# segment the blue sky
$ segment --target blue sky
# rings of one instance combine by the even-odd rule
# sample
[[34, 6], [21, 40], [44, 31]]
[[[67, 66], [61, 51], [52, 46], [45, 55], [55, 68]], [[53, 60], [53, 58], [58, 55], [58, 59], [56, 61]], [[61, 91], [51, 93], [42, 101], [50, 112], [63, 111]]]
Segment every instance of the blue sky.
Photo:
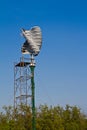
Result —
[[0, 52], [0, 66], [1, 70], [0, 77], [0, 109], [4, 105], [8, 105], [13, 104], [14, 79], [14, 62], [19, 60], [21, 56], [21, 46], [24, 41], [23, 37], [19, 34], [21, 33], [21, 28], [29, 29], [33, 26], [37, 25], [41, 27], [42, 31], [43, 38], [43, 42], [40, 54], [36, 58], [35, 78], [36, 92], [36, 106], [46, 103], [49, 105], [58, 105], [65, 106], [66, 104], [75, 105], [81, 107], [83, 111], [87, 112], [87, 104], [86, 100], [87, 96], [87, 43], [87, 0], [60, 0], [62, 1], [56, 0], [51, 1], [47, 0], [42, 1], [40, 0], [34, 1], [26, 0], [14, 0], [16, 1], [8, 0], [4, 0], [0, 2], [0, 42], [1, 47]]

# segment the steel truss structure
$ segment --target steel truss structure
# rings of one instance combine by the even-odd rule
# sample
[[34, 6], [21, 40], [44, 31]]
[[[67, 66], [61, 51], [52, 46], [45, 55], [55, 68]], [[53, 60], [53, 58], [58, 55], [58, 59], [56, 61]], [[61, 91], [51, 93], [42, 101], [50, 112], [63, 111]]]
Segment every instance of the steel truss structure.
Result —
[[31, 91], [31, 76], [32, 78], [29, 66], [30, 65], [29, 60], [28, 58], [21, 57], [19, 63], [14, 63], [14, 108], [17, 108], [17, 106], [22, 104], [26, 105], [30, 105], [31, 101], [31, 94], [32, 96]]

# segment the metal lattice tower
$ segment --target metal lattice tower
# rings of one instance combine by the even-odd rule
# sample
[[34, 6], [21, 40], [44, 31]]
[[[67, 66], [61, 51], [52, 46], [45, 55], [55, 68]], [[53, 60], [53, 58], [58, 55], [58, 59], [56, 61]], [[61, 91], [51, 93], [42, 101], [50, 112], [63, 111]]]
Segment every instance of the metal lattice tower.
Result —
[[31, 74], [29, 66], [30, 62], [29, 64], [29, 59], [27, 58], [21, 57], [19, 63], [15, 63], [14, 66], [14, 108], [17, 108], [17, 106], [23, 104], [27, 106], [28, 105], [30, 105], [31, 99], [31, 82], [30, 84], [31, 78]]

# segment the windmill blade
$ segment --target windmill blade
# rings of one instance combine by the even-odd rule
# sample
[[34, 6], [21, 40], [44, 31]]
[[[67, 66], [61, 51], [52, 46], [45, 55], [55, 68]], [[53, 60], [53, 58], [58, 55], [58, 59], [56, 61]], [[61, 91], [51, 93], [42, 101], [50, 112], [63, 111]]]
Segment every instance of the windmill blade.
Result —
[[35, 56], [39, 54], [42, 44], [42, 36], [40, 27], [36, 26], [34, 27], [30, 30], [26, 30], [22, 29], [22, 33], [24, 37], [26, 40], [22, 47], [22, 53], [25, 54], [29, 53], [34, 55]]
[[28, 49], [27, 51], [28, 46], [28, 43], [29, 42], [25, 41], [21, 49], [22, 54], [29, 54]]

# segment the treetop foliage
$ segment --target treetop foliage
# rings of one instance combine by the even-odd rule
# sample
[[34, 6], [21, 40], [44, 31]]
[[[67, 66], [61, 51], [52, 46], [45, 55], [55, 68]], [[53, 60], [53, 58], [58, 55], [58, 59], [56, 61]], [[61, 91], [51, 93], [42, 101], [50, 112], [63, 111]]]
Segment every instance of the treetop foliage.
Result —
[[[60, 106], [52, 106], [48, 107], [47, 105], [40, 105], [39, 108], [36, 108], [36, 130], [87, 130], [87, 117], [83, 112], [82, 114], [81, 109], [76, 106], [72, 106], [66, 105], [66, 107], [64, 108]], [[22, 105], [14, 109], [14, 107], [10, 106], [6, 107], [5, 105], [3, 108], [4, 111], [2, 112], [0, 112], [0, 130], [32, 130], [32, 113], [31, 108], [30, 106], [26, 106], [22, 104]]]

